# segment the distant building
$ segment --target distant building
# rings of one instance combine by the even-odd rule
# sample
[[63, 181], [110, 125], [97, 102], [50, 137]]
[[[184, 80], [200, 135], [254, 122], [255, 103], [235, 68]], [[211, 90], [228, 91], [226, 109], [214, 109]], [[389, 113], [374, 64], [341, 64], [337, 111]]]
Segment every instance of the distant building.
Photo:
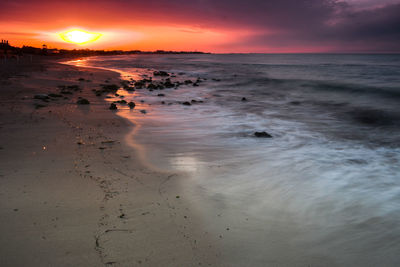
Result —
[[14, 53], [15, 48], [10, 45], [8, 40], [4, 40], [2, 39], [0, 43], [0, 56], [3, 57], [12, 57]]
[[11, 48], [10, 44], [9, 46], [9, 41], [7, 40], [1, 40], [0, 47], [0, 49], [4, 49]]

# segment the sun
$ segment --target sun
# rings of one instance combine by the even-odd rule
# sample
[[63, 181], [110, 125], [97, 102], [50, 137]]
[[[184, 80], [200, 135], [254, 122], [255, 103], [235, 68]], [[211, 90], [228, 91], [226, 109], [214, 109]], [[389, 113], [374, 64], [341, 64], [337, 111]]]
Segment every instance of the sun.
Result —
[[97, 40], [103, 35], [100, 33], [88, 32], [88, 31], [77, 29], [72, 29], [74, 30], [69, 30], [65, 32], [58, 34], [61, 39], [65, 41], [70, 43], [74, 43], [80, 45], [86, 44]]

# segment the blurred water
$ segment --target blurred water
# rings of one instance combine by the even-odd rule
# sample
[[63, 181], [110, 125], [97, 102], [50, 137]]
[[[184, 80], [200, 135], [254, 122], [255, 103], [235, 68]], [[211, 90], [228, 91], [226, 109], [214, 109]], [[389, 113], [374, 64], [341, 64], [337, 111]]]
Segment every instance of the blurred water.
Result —
[[[90, 58], [80, 64], [117, 70], [127, 77], [139, 78], [151, 74], [154, 69], [177, 73], [175, 80], [195, 79], [199, 77], [206, 79], [200, 87], [182, 86], [178, 90], [167, 89], [162, 92], [166, 97], [158, 97], [159, 91], [138, 90], [130, 94], [119, 91], [138, 104], [134, 112], [124, 108], [119, 114], [133, 120], [139, 127], [135, 135], [135, 141], [144, 146], [149, 160], [160, 168], [188, 171], [191, 178], [182, 185], [192, 206], [203, 218], [206, 230], [216, 237], [222, 235], [221, 244], [229, 266], [398, 266], [400, 260], [400, 175], [400, 55], [164, 55], [101, 57]], [[254, 138], [254, 131], [266, 131], [272, 135], [272, 139]], [[180, 102], [200, 99], [205, 103], [183, 106]], [[147, 109], [147, 114], [139, 113], [140, 109]], [[244, 96], [249, 101], [240, 101]]]

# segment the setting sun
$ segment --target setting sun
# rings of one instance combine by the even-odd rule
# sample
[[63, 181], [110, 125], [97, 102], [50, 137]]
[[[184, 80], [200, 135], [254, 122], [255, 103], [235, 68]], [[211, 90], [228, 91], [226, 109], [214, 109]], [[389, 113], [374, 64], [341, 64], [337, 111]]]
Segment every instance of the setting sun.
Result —
[[99, 33], [95, 33], [77, 29], [73, 29], [75, 30], [70, 30], [59, 34], [60, 38], [67, 42], [72, 43], [78, 44], [80, 45], [96, 41], [97, 40], [103, 35]]

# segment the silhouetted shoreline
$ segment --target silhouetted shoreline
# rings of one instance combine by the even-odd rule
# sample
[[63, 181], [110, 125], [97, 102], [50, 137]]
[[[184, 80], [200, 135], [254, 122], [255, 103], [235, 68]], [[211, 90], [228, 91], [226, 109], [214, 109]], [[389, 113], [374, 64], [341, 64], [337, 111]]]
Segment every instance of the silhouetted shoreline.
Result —
[[196, 51], [170, 51], [160, 50], [152, 51], [130, 50], [102, 50], [80, 49], [60, 49], [54, 48], [50, 49], [45, 45], [41, 48], [34, 47], [30, 46], [17, 47], [11, 46], [7, 40], [2, 40], [0, 44], [0, 57], [14, 57], [26, 55], [34, 55], [57, 56], [95, 56], [118, 55], [146, 54], [144, 55], [152, 54], [209, 54], [211, 53]]

